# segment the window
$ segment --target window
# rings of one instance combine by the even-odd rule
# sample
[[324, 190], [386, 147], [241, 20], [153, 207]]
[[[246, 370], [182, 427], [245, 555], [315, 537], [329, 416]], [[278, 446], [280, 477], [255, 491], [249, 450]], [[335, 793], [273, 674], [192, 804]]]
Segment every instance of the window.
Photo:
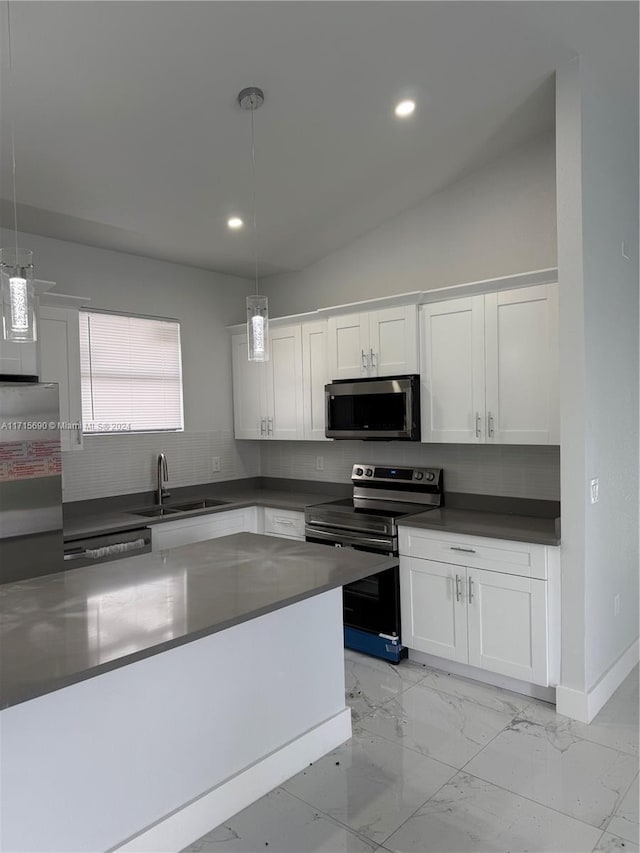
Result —
[[178, 321], [98, 312], [80, 312], [80, 339], [83, 427], [85, 433], [176, 431], [183, 429], [183, 414], [180, 327]]

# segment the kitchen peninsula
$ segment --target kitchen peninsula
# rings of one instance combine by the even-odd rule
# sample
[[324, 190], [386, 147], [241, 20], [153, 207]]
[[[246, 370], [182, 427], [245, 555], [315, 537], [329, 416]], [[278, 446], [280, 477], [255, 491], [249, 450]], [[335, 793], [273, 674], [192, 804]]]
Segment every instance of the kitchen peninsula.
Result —
[[2, 609], [0, 660], [0, 719], [2, 742], [1, 850], [23, 853], [36, 850], [95, 851], [177, 851], [351, 736], [350, 712], [345, 706], [342, 637], [342, 585], [391, 567], [387, 557], [245, 533], [174, 549], [0, 586]]

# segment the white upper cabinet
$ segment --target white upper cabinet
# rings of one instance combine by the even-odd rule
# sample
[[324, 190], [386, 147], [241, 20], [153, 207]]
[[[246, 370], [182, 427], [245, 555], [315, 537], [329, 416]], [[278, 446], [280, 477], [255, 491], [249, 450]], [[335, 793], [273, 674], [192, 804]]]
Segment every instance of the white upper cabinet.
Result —
[[304, 323], [302, 327], [303, 410], [303, 437], [307, 440], [327, 440], [325, 434], [325, 407], [324, 386], [330, 381], [327, 359], [327, 342], [328, 332], [326, 320]]
[[362, 378], [368, 376], [369, 325], [367, 313], [358, 313], [328, 318], [328, 359], [330, 380], [356, 378]]
[[265, 363], [266, 385], [266, 395], [267, 437], [275, 439], [303, 439], [302, 337], [300, 325], [275, 327], [270, 333], [270, 348], [269, 361]]
[[370, 376], [386, 376], [418, 373], [417, 316], [417, 305], [409, 305], [369, 312], [369, 325], [370, 337], [369, 354]]
[[558, 296], [556, 283], [423, 305], [421, 309], [421, 374], [422, 440], [426, 442], [539, 444], [559, 444], [558, 350]]
[[83, 449], [80, 358], [79, 327], [79, 312], [77, 308], [55, 307], [41, 305], [39, 309], [39, 377], [41, 382], [56, 382], [59, 388], [60, 421], [66, 423], [66, 428], [61, 429], [61, 450], [66, 451]]
[[328, 323], [328, 337], [329, 371], [331, 379], [343, 379], [418, 373], [417, 325], [417, 309], [415, 304], [367, 312], [330, 317]]
[[422, 441], [427, 442], [458, 443], [475, 443], [484, 441], [484, 408], [485, 388], [484, 365], [484, 296], [480, 295], [425, 305], [421, 309], [421, 405]]
[[300, 325], [274, 327], [270, 332], [270, 346], [269, 361], [261, 363], [248, 362], [247, 334], [232, 335], [233, 392], [234, 406], [234, 434], [237, 439], [301, 439], [303, 434], [302, 337]]
[[558, 335], [558, 285], [544, 285], [485, 295], [486, 406], [487, 410], [487, 438], [489, 442], [516, 444], [559, 444]]
[[[0, 320], [0, 373], [14, 375], [37, 375], [37, 343], [34, 342], [16, 343], [9, 342], [4, 340]], [[39, 334], [39, 329], [36, 324], [36, 334]]]
[[233, 402], [234, 406], [234, 430], [236, 439], [258, 439], [266, 436], [266, 404], [264, 363], [252, 362], [248, 361], [248, 346], [246, 334], [232, 335]]

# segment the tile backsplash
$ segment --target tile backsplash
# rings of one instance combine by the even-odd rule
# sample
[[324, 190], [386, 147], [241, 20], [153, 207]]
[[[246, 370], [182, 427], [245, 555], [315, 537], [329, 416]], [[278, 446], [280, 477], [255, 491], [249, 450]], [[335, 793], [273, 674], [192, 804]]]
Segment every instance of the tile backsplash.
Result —
[[[235, 441], [232, 431], [218, 431], [214, 433], [200, 432], [132, 434], [126, 435], [85, 436], [84, 450], [63, 453], [63, 501], [68, 502], [145, 491], [155, 488], [157, 473], [157, 454], [162, 451], [166, 454], [168, 463], [169, 487], [189, 485], [256, 476], [260, 475], [260, 448], [258, 442]], [[219, 473], [212, 473], [212, 460], [214, 456], [220, 457], [221, 469]]]
[[[346, 441], [322, 442], [292, 442], [275, 441], [262, 443], [262, 476], [343, 482], [348, 482], [354, 462], [372, 463], [382, 465], [431, 466], [444, 468], [445, 491], [495, 495], [546, 500], [560, 500], [560, 448], [556, 446], [466, 445], [428, 444], [401, 442], [368, 442]], [[316, 467], [318, 457], [322, 458], [323, 470], [318, 471]]]
[[[560, 451], [558, 446], [461, 445], [342, 441], [328, 442], [236, 441], [231, 430], [212, 433], [201, 432], [99, 436], [85, 436], [85, 450], [63, 454], [63, 495], [66, 502], [145, 491], [155, 488], [157, 455], [161, 450], [167, 455], [170, 487], [260, 476], [349, 483], [353, 462], [415, 466], [436, 466], [444, 468], [446, 491], [551, 500], [560, 500]], [[212, 473], [212, 456], [221, 457], [220, 473]], [[324, 470], [315, 468], [320, 456]]]

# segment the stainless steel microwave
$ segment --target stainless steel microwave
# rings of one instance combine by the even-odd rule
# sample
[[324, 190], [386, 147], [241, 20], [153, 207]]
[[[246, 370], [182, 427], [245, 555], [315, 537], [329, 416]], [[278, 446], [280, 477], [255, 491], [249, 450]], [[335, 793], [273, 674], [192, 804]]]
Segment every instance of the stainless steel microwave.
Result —
[[325, 386], [326, 436], [335, 439], [420, 441], [420, 378], [418, 374], [374, 378], [337, 380]]

